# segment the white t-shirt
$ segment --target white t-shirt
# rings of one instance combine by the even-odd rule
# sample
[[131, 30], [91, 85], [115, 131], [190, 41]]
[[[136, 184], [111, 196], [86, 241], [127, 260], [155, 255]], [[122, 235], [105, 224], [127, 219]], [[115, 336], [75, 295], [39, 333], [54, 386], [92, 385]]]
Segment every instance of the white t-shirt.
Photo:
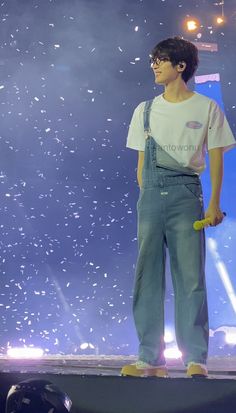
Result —
[[[205, 161], [206, 151], [218, 147], [223, 147], [224, 152], [236, 146], [236, 141], [229, 126], [227, 119], [219, 106], [214, 100], [196, 92], [193, 96], [181, 102], [173, 103], [166, 101], [162, 94], [155, 97], [151, 106], [150, 119], [150, 134], [159, 145], [182, 166], [189, 168], [198, 173], [202, 173], [206, 166]], [[145, 139], [143, 114], [145, 105], [145, 102], [141, 102], [134, 111], [129, 128], [126, 147], [140, 151], [145, 151]]]

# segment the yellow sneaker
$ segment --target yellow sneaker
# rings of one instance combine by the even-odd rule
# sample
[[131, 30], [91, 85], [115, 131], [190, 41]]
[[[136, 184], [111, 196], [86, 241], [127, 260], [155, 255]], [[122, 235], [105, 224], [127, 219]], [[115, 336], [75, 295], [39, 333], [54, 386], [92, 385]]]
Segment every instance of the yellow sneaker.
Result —
[[206, 365], [198, 363], [193, 362], [189, 362], [191, 363], [188, 363], [187, 372], [187, 376], [192, 377], [207, 377], [208, 373]]
[[168, 371], [166, 367], [164, 366], [153, 366], [141, 361], [137, 361], [136, 363], [128, 365], [123, 366], [121, 370], [121, 375], [123, 376], [144, 377], [160, 377], [165, 378], [163, 377], [168, 377]]

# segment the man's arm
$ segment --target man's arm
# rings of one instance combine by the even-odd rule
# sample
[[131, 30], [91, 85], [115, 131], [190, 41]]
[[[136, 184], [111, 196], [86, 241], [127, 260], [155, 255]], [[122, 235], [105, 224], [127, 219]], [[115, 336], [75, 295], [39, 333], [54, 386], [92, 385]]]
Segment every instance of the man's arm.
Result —
[[144, 161], [144, 151], [139, 151], [138, 156], [138, 161], [137, 174], [137, 178], [140, 189], [141, 189], [142, 185], [142, 172]]
[[210, 173], [212, 190], [211, 191], [211, 196], [207, 211], [206, 210], [205, 217], [208, 218], [208, 216], [211, 220], [211, 225], [215, 226], [222, 222], [223, 219], [223, 215], [220, 209], [220, 197], [223, 178], [223, 148], [214, 148], [209, 150]]

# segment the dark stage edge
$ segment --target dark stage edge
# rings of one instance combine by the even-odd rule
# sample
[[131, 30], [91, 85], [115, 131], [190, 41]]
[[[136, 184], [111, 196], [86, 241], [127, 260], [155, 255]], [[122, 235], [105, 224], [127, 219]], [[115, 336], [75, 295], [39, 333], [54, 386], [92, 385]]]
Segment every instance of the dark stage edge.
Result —
[[200, 378], [196, 379], [187, 378], [183, 366], [180, 361], [172, 361], [168, 362], [169, 373], [170, 377], [162, 379], [156, 378], [137, 378], [120, 376], [120, 369], [125, 364], [132, 363], [136, 360], [136, 356], [94, 356], [50, 355], [37, 360], [22, 360], [10, 359], [0, 355], [0, 413], [4, 413], [5, 405], [5, 399], [10, 386], [28, 378], [33, 378], [49, 380], [57, 385], [69, 395], [73, 403], [71, 413], [236, 413], [236, 357], [212, 358], [208, 360], [209, 375], [207, 379]]

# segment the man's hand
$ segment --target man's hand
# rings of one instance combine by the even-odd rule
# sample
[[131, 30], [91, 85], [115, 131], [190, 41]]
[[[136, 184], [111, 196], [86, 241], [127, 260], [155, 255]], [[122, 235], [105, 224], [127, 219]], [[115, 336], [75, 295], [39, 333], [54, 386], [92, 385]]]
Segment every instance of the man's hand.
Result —
[[222, 222], [224, 217], [224, 216], [218, 204], [219, 203], [210, 203], [206, 211], [205, 212], [205, 218], [210, 218], [211, 224], [210, 222], [210, 226], [216, 226]]

